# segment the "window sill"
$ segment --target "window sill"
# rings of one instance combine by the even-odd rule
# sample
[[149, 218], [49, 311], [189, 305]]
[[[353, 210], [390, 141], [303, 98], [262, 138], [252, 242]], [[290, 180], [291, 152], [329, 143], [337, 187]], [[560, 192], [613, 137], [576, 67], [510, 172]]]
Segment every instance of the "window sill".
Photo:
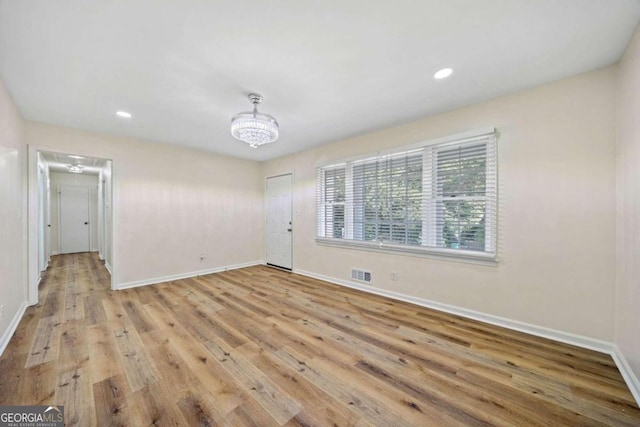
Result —
[[483, 253], [468, 251], [439, 248], [414, 247], [395, 245], [382, 242], [366, 242], [342, 239], [324, 238], [316, 237], [316, 243], [321, 245], [368, 251], [430, 258], [456, 262], [461, 262], [482, 265], [493, 266], [497, 266], [498, 262], [495, 254]]

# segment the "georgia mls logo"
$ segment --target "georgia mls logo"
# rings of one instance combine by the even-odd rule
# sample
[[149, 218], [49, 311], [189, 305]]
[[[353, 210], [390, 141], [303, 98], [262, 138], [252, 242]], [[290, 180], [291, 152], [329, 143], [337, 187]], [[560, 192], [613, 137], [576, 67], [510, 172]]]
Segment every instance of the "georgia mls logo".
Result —
[[64, 426], [64, 406], [0, 406], [0, 427], [60, 427]]
[[58, 414], [62, 414], [61, 410], [56, 406], [50, 406], [43, 412], [46, 413], [52, 410], [56, 411]]

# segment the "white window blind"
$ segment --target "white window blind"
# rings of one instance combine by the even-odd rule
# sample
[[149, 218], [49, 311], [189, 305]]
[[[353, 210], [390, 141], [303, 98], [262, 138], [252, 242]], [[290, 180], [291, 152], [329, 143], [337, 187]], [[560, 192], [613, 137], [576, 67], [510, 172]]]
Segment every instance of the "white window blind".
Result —
[[318, 168], [317, 193], [318, 242], [358, 246], [394, 251], [436, 253], [440, 255], [476, 258], [496, 258], [497, 192], [497, 151], [494, 131], [448, 139], [444, 142], [424, 145], [405, 150]]
[[324, 169], [320, 169], [318, 175], [318, 185], [322, 188], [321, 195], [321, 199], [318, 204], [318, 209], [321, 211], [318, 216], [318, 234], [324, 237], [337, 238], [345, 238], [345, 165]]
[[411, 245], [420, 244], [422, 231], [422, 152], [411, 152], [385, 156], [369, 161], [356, 162], [351, 165], [351, 183], [347, 190], [353, 209], [353, 239], [365, 241], [380, 241]]

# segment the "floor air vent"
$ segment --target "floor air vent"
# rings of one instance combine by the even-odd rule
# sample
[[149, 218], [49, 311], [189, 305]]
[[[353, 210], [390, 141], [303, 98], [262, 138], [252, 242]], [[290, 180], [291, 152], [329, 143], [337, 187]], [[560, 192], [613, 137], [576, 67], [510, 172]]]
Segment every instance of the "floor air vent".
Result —
[[362, 282], [367, 283], [371, 283], [372, 278], [371, 273], [370, 271], [367, 271], [359, 269], [352, 268], [351, 271], [351, 279]]

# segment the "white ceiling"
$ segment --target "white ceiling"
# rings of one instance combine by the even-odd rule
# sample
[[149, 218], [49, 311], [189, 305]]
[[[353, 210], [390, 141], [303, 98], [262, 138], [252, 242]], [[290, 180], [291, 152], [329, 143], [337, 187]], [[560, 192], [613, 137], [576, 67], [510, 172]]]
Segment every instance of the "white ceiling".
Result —
[[83, 169], [82, 174], [99, 175], [100, 171], [107, 160], [102, 159], [77, 156], [72, 157], [66, 154], [47, 152], [41, 152], [43, 157], [51, 171], [69, 173], [67, 167], [70, 166], [79, 166]]
[[[254, 160], [266, 160], [359, 134], [395, 125], [618, 62], [640, 18], [640, 0], [396, 0], [391, 2], [370, 0], [284, 0], [273, 2], [261, 0], [0, 0], [0, 75], [26, 119], [171, 143]], [[280, 122], [280, 140], [254, 150], [230, 136], [229, 125], [232, 114], [251, 109], [246, 95], [254, 90], [266, 97], [259, 110], [274, 116]], [[433, 72], [447, 66], [455, 68], [451, 78], [435, 82]], [[134, 117], [128, 121], [113, 115], [118, 110], [130, 111]]]

